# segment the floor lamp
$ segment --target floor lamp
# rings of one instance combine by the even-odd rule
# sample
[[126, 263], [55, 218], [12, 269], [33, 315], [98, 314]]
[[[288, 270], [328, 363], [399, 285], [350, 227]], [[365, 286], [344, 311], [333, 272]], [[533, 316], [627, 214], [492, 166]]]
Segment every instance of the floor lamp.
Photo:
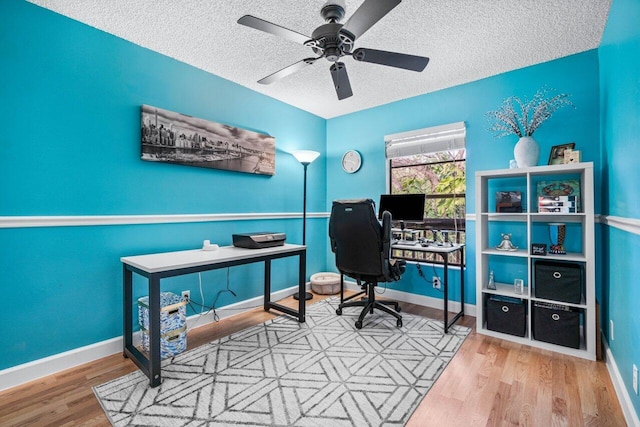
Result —
[[[303, 165], [304, 169], [304, 178], [303, 207], [303, 227], [302, 244], [305, 245], [306, 243], [306, 204], [307, 182], [307, 169], [308, 165], [314, 161], [320, 154], [319, 152], [307, 150], [300, 150], [292, 152], [292, 153], [295, 158]], [[306, 292], [305, 295], [305, 300], [309, 300], [313, 298], [313, 294]], [[297, 300], [301, 299], [299, 293], [296, 293], [292, 296]]]

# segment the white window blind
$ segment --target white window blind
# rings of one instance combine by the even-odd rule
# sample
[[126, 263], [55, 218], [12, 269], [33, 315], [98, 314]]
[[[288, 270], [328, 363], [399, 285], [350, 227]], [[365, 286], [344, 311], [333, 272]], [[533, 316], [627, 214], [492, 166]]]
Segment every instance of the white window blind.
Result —
[[419, 154], [461, 149], [465, 149], [466, 135], [466, 127], [464, 121], [455, 123], [437, 126], [406, 132], [389, 135], [385, 136], [385, 150], [387, 158], [391, 158], [407, 156]]

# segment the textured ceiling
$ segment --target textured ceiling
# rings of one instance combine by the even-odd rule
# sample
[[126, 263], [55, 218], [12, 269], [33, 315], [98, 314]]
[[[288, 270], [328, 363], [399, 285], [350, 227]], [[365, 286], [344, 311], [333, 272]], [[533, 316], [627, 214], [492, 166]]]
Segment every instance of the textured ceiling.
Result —
[[[355, 46], [400, 52], [429, 57], [430, 61], [425, 71], [418, 73], [344, 58], [354, 95], [342, 101], [337, 100], [329, 70], [330, 63], [324, 59], [270, 85], [257, 84], [258, 80], [306, 57], [314, 56], [310, 48], [237, 24], [238, 17], [250, 14], [309, 36], [324, 21], [319, 12], [326, 0], [28, 0], [33, 3], [196, 67], [325, 118], [329, 118], [453, 86], [595, 48], [599, 46], [611, 0], [405, 0], [357, 40]], [[346, 0], [345, 22], [364, 0]]]

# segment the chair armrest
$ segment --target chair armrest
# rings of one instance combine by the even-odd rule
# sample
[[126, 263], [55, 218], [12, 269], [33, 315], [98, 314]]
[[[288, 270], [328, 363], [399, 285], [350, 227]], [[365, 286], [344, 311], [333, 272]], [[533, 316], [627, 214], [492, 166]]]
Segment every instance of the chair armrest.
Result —
[[[390, 254], [391, 244], [391, 239], [392, 225], [391, 227], [392, 217], [388, 211], [384, 211], [382, 215], [382, 236], [383, 252], [386, 254]], [[390, 255], [385, 255], [388, 257]]]

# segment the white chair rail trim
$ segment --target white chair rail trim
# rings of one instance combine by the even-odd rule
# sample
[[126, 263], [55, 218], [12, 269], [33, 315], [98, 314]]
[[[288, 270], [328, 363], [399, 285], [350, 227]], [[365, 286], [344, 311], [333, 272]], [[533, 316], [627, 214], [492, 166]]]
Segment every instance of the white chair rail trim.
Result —
[[601, 221], [609, 226], [614, 227], [627, 232], [635, 234], [640, 235], [640, 219], [627, 218], [614, 216], [603, 216]]
[[[0, 228], [60, 227], [67, 226], [86, 226], [119, 225], [153, 224], [172, 223], [215, 222], [225, 221], [256, 220], [292, 219], [302, 218], [302, 212], [295, 212], [291, 213], [230, 213], [208, 214], [180, 214], [158, 215], [98, 215], [76, 216], [0, 216]], [[307, 213], [307, 218], [328, 218], [331, 214], [322, 212]]]

